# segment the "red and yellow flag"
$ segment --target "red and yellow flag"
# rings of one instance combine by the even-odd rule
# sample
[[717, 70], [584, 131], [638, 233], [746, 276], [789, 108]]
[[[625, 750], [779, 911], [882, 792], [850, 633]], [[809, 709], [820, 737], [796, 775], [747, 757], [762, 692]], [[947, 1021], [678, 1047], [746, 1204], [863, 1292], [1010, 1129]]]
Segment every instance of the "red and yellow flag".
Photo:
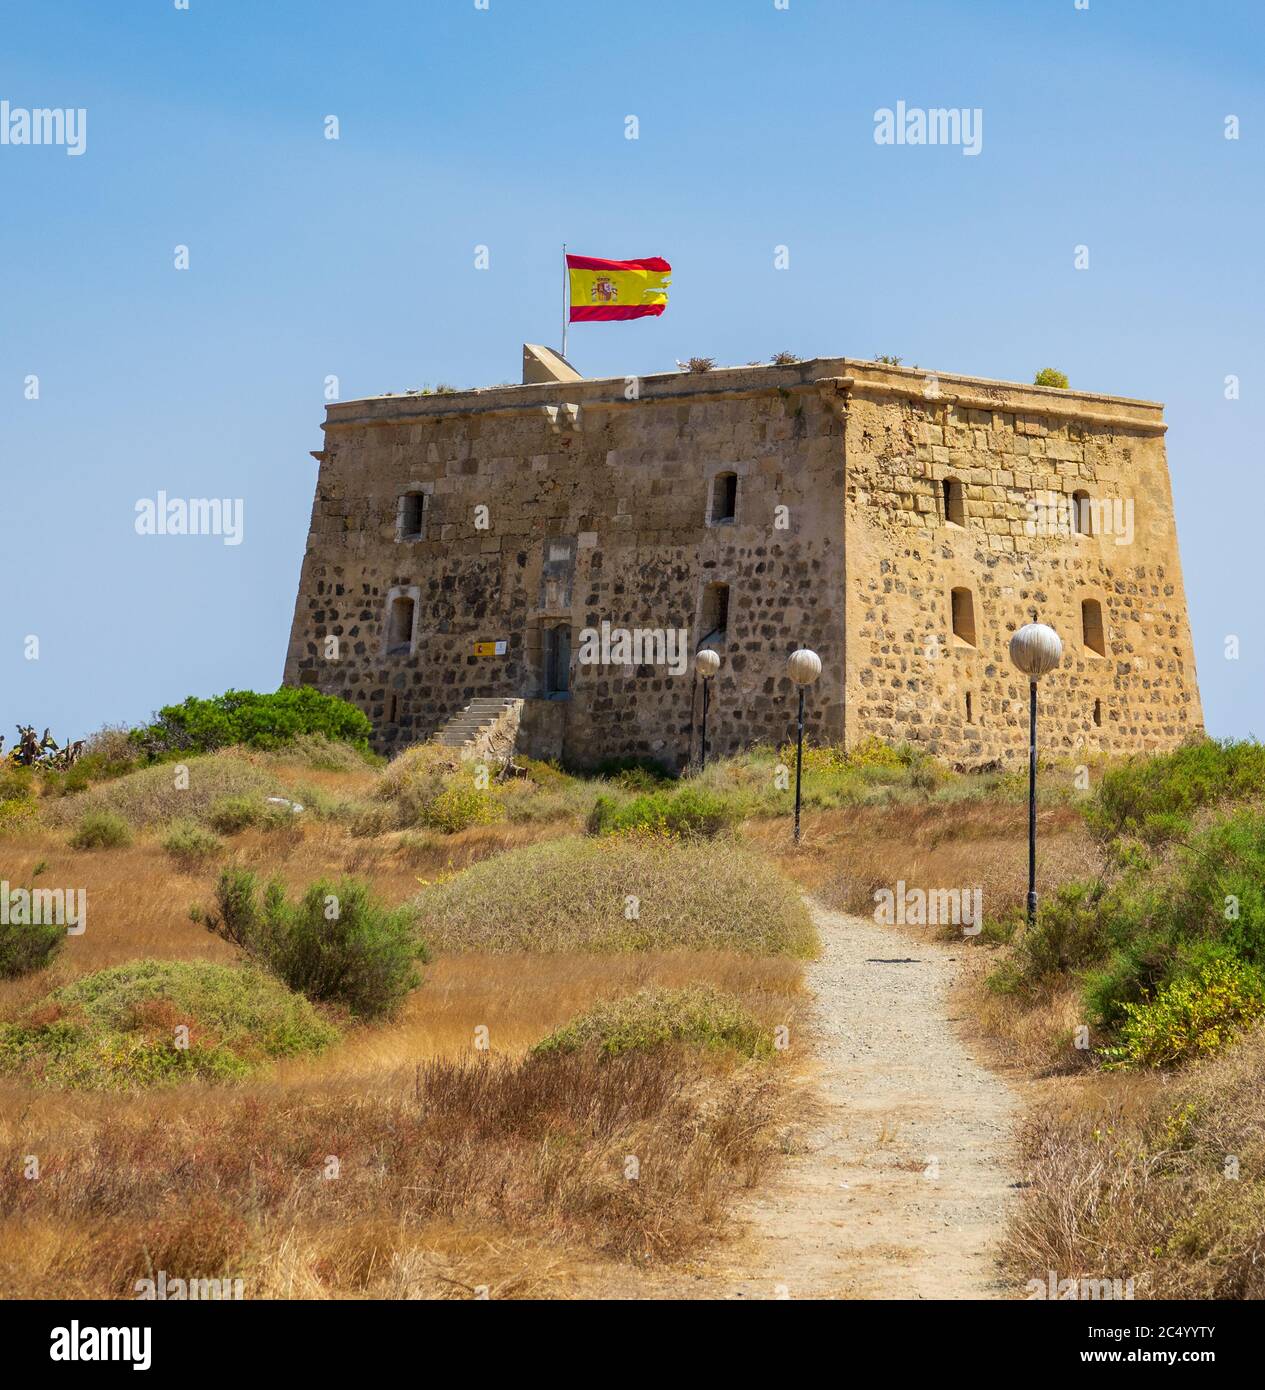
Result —
[[666, 307], [667, 295], [664, 291], [669, 283], [671, 267], [667, 261], [658, 257], [620, 261], [566, 254], [570, 288], [570, 322], [622, 320], [661, 315]]

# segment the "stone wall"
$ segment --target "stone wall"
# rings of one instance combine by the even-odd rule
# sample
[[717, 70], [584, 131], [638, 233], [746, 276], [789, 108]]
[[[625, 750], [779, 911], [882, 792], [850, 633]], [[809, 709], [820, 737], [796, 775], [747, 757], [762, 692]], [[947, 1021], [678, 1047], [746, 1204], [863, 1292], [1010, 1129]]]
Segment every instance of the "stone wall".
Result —
[[[1171, 747], [1202, 726], [1159, 406], [949, 377], [928, 384], [923, 373], [871, 372], [851, 382], [847, 394], [848, 735], [911, 740], [966, 766], [1023, 753], [1027, 744], [1027, 685], [1009, 663], [1007, 644], [1016, 626], [1035, 619], [1052, 625], [1064, 639], [1063, 668], [1041, 680], [1042, 742], [1051, 752], [1148, 750]], [[975, 631], [974, 644], [953, 635], [951, 590], [971, 593]], [[1099, 603], [1105, 654], [1097, 654], [1083, 639], [1082, 601]], [[955, 525], [946, 515], [945, 483], [961, 484], [965, 521]]]
[[[286, 670], [287, 683], [307, 682], [360, 704], [374, 721], [384, 751], [424, 738], [477, 696], [527, 697], [524, 737], [579, 764], [625, 755], [651, 756], [679, 768], [696, 746], [701, 699], [690, 666], [584, 664], [585, 629], [685, 630], [685, 656], [706, 636], [716, 604], [707, 586], [729, 585], [729, 612], [709, 716], [709, 750], [717, 754], [789, 737], [795, 708], [784, 660], [801, 643], [821, 654], [824, 674], [808, 700], [810, 739], [910, 739], [965, 765], [1014, 756], [1026, 746], [1026, 692], [1010, 669], [1005, 645], [1016, 624], [1039, 616], [1065, 635], [1065, 667], [1045, 680], [1048, 737], [1062, 748], [1169, 747], [1201, 724], [1158, 407], [1145, 403], [914, 373], [836, 358], [788, 366], [503, 388], [444, 396], [377, 398], [331, 405]], [[1030, 500], [1081, 492], [1134, 501], [1134, 534], [1126, 546], [1114, 535], [1031, 534]], [[571, 689], [548, 702], [550, 629], [566, 630]], [[1081, 600], [1101, 603], [1106, 656], [1090, 653], [1081, 640]], [[974, 642], [952, 636], [950, 591], [958, 587], [973, 596]], [[738, 475], [734, 519], [715, 520], [719, 474]], [[961, 483], [962, 526], [945, 516], [944, 480]]]
[[[691, 666], [583, 664], [585, 629], [683, 630], [682, 660], [705, 634], [707, 585], [729, 585], [727, 631], [712, 641], [723, 657], [710, 702], [708, 742], [716, 754], [788, 736], [794, 709], [785, 658], [798, 643], [814, 646], [834, 675], [811, 704], [810, 729], [818, 739], [842, 736], [842, 424], [801, 371], [787, 370], [784, 382], [696, 396], [699, 378], [647, 379], [641, 400], [628, 401], [624, 382], [510, 388], [451, 397], [391, 398], [331, 407], [286, 672], [287, 682], [308, 681], [361, 705], [374, 721], [384, 750], [425, 737], [475, 696], [540, 696], [546, 682], [545, 629], [567, 626], [572, 657], [563, 754], [577, 764], [624, 755], [649, 756], [678, 768], [687, 759], [701, 705]], [[416, 604], [414, 650], [388, 654], [387, 616], [392, 597], [412, 597]], [[399, 540], [400, 497], [412, 487], [426, 495], [421, 539]], [[716, 475], [732, 470], [738, 477], [734, 520], [710, 524]], [[503, 656], [476, 656], [475, 644], [505, 642]]]

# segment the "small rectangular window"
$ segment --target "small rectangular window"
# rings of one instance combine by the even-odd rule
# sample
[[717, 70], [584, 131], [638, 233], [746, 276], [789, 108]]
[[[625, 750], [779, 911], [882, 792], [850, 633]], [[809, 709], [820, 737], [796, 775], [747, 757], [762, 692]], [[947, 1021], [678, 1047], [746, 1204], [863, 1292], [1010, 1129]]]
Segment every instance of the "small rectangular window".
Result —
[[399, 525], [401, 539], [412, 540], [421, 538], [424, 532], [426, 493], [415, 491], [404, 495], [400, 502], [400, 521]]
[[734, 521], [736, 514], [737, 474], [732, 472], [716, 474], [713, 481], [711, 522], [715, 524]]
[[727, 630], [729, 607], [730, 588], [728, 584], [715, 583], [705, 586], [700, 620], [702, 630], [698, 646], [712, 637], [725, 637]]
[[954, 588], [951, 592], [951, 611], [952, 629], [954, 636], [962, 642], [973, 646], [977, 645], [973, 607], [973, 598], [970, 590], [965, 588]]
[[1072, 533], [1088, 536], [1092, 534], [1092, 505], [1088, 491], [1079, 490], [1073, 493], [1071, 509], [1071, 525]]
[[963, 528], [966, 524], [966, 515], [964, 486], [959, 479], [947, 478], [942, 481], [942, 496], [945, 522]]
[[1086, 649], [1100, 656], [1106, 656], [1106, 646], [1101, 607], [1098, 600], [1090, 599], [1082, 601], [1082, 621], [1083, 643]]
[[406, 654], [412, 652], [415, 611], [415, 600], [410, 597], [399, 596], [392, 599], [388, 615], [387, 655]]

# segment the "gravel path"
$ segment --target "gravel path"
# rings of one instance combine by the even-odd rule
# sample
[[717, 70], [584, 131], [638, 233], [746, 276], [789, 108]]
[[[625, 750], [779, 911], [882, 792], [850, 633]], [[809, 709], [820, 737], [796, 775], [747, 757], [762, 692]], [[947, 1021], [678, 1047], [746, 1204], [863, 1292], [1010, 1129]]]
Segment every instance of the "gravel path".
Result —
[[823, 947], [820, 959], [806, 969], [806, 984], [813, 1001], [809, 1025], [816, 1105], [776, 1179], [734, 1212], [746, 1231], [691, 1273], [644, 1277], [615, 1297], [692, 1299], [977, 1299], [1015, 1296], [1002, 1280], [994, 1259], [1012, 1189], [1011, 1142], [1019, 1103], [1004, 1081], [971, 1059], [954, 1031], [947, 1000], [956, 969], [955, 948], [827, 909], [809, 900]]
[[705, 1296], [971, 1299], [1008, 1296], [995, 1265], [995, 1249], [1013, 1191], [1008, 1159], [1018, 1104], [1006, 1084], [971, 1058], [958, 1040], [949, 1017], [948, 994], [955, 972], [954, 949], [810, 903], [824, 949], [805, 974], [813, 1005], [815, 1079], [822, 1105], [798, 1152], [787, 1160], [780, 1180], [737, 1213], [750, 1224], [741, 1264]]

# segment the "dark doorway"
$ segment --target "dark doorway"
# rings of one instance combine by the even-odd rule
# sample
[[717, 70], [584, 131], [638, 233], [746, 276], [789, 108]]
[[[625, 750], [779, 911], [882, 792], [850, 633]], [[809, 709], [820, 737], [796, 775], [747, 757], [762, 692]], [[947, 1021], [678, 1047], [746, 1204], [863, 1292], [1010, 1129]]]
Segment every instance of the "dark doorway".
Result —
[[548, 626], [544, 631], [544, 692], [546, 696], [563, 694], [569, 691], [570, 645], [570, 625]]

